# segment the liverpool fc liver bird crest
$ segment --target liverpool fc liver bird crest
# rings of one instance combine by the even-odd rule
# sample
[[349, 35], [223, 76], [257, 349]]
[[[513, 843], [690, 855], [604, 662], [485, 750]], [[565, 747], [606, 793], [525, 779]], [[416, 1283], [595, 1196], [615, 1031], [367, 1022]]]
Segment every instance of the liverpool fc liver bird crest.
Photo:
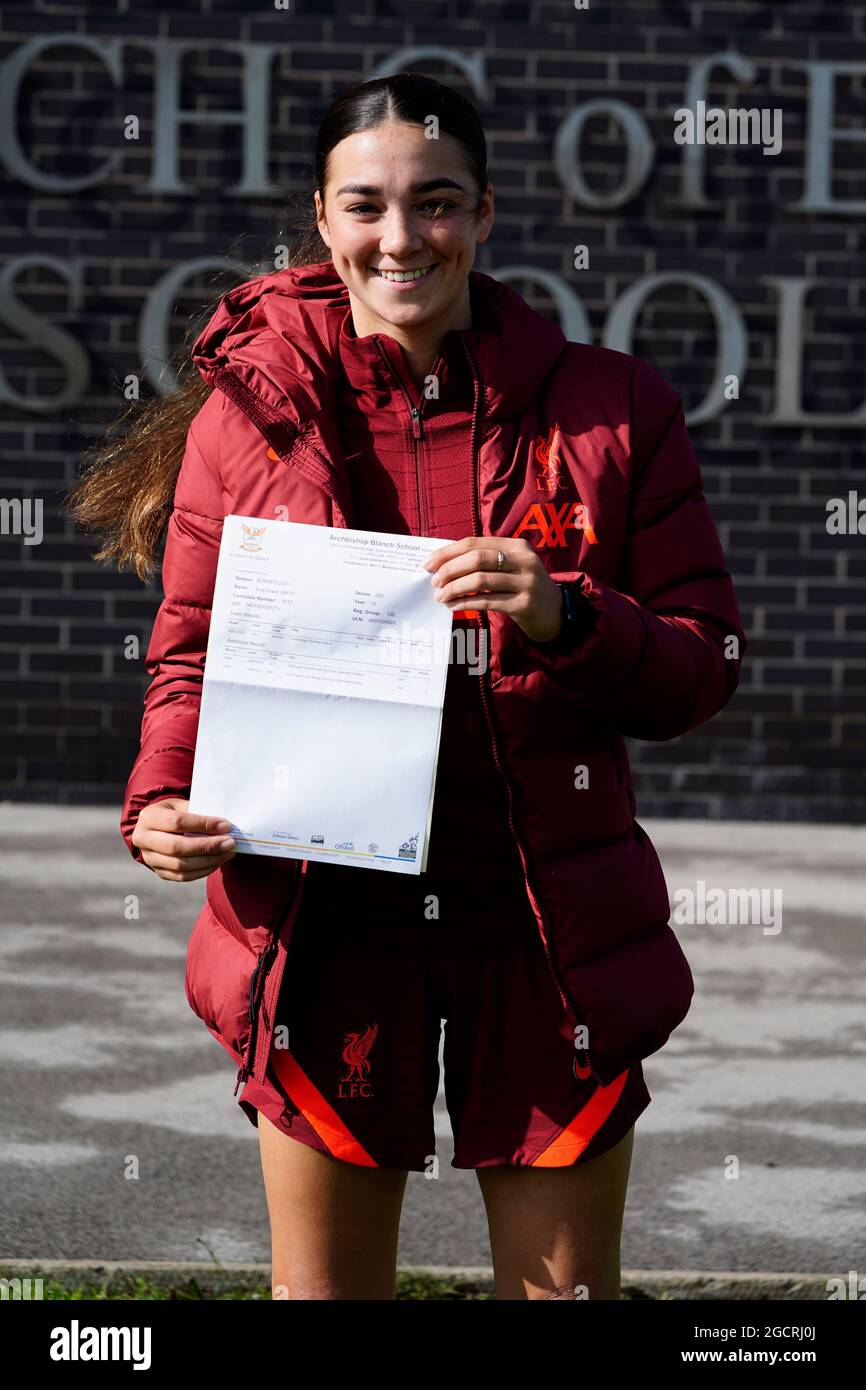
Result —
[[342, 1082], [360, 1082], [366, 1080], [370, 1072], [369, 1055], [378, 1033], [378, 1024], [374, 1023], [362, 1032], [349, 1032], [344, 1035], [344, 1046], [342, 1052], [342, 1057], [347, 1066], [346, 1075], [338, 1079]]

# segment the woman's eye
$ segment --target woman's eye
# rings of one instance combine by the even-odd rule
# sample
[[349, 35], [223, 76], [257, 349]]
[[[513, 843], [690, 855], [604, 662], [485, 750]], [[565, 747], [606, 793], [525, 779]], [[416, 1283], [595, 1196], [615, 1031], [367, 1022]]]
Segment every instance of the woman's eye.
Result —
[[[456, 205], [450, 200], [430, 200], [419, 206], [419, 210], [424, 211], [426, 216], [440, 216], [453, 209]], [[374, 205], [367, 203], [352, 206], [346, 209], [348, 212], [360, 214], [376, 213], [380, 210]]]

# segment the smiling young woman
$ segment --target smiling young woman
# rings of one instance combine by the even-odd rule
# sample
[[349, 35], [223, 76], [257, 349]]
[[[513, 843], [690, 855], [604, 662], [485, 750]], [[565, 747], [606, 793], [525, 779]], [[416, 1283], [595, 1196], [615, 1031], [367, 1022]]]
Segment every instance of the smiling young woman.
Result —
[[[687, 1015], [694, 986], [669, 920], [668, 894], [657, 856], [639, 822], [623, 736], [669, 740], [711, 719], [735, 691], [746, 638], [677, 394], [650, 366], [629, 355], [567, 342], [558, 327], [473, 264], [494, 220], [483, 130], [476, 111], [458, 92], [419, 74], [401, 73], [352, 86], [329, 107], [316, 138], [313, 207], [321, 251], [225, 294], [192, 347], [198, 383], [151, 407], [129, 439], [97, 450], [71, 505], [82, 523], [108, 532], [101, 554], [148, 572], [167, 522], [162, 602], [151, 637], [141, 747], [127, 787], [121, 828], [132, 855], [168, 881], [207, 878], [208, 898], [189, 939], [186, 986], [190, 1005], [238, 1063], [239, 1104], [257, 1128], [271, 1225], [274, 1296], [295, 1299], [393, 1298], [399, 1216], [409, 1171], [437, 1175], [433, 1117], [444, 1028], [445, 1099], [456, 1144], [452, 1167], [476, 1169], [487, 1214], [498, 1298], [619, 1298], [620, 1238], [636, 1119], [650, 1102], [641, 1066]], [[236, 854], [228, 822], [188, 814], [188, 799], [221, 521], [229, 513], [447, 538], [428, 563], [436, 595], [487, 649], [484, 669], [454, 662], [448, 671], [427, 872], [415, 877]]]

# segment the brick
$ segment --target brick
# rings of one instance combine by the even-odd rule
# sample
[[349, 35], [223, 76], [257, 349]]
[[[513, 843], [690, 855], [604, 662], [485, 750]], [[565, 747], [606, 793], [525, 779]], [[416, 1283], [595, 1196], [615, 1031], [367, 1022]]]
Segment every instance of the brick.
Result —
[[[857, 431], [771, 426], [778, 323], [770, 273], [820, 277], [808, 303], [802, 390], [806, 409], [852, 411], [862, 400], [863, 219], [804, 215], [788, 209], [802, 194], [807, 85], [796, 59], [852, 55], [866, 28], [859, 7], [790, 3], [779, 17], [772, 6], [706, 0], [699, 8], [633, 0], [577, 12], [552, 0], [481, 0], [474, 6], [346, 0], [285, 15], [214, 0], [204, 14], [142, 0], [124, 17], [82, 4], [65, 6], [66, 25], [125, 40], [122, 102], [99, 64], [73, 48], [51, 52], [31, 73], [27, 95], [27, 149], [44, 169], [87, 168], [114, 148], [116, 111], [135, 109], [146, 126], [140, 145], [124, 149], [123, 176], [71, 197], [12, 187], [0, 253], [30, 249], [83, 261], [79, 302], [50, 274], [37, 270], [18, 277], [17, 292], [84, 346], [92, 373], [87, 401], [45, 416], [8, 409], [0, 425], [0, 494], [44, 497], [46, 537], [39, 548], [13, 541], [0, 551], [0, 665], [18, 703], [7, 702], [2, 726], [22, 735], [0, 765], [13, 794], [69, 802], [118, 798], [137, 745], [147, 674], [122, 656], [122, 639], [133, 631], [145, 650], [161, 587], [92, 563], [93, 541], [78, 534], [58, 507], [88, 444], [118, 411], [117, 376], [138, 369], [138, 320], [148, 288], [180, 262], [215, 249], [267, 255], [286, 213], [281, 199], [239, 200], [229, 190], [240, 169], [240, 132], [191, 122], [182, 131], [182, 174], [192, 194], [151, 200], [140, 191], [150, 171], [151, 59], [135, 37], [160, 33], [202, 43], [184, 62], [183, 104], [201, 110], [239, 106], [241, 64], [223, 45], [234, 38], [281, 45], [273, 63], [271, 173], [286, 193], [307, 197], [309, 144], [329, 93], [402, 45], [429, 43], [486, 53], [490, 96], [476, 101], [487, 129], [497, 201], [497, 228], [475, 262], [482, 271], [523, 260], [561, 275], [583, 299], [597, 342], [614, 301], [642, 275], [670, 268], [704, 272], [728, 291], [745, 319], [751, 353], [741, 400], [691, 432], [751, 642], [739, 690], [711, 724], [664, 745], [631, 744], [641, 813], [838, 821], [863, 819], [865, 537], [828, 537], [823, 523], [826, 498], [866, 486]], [[584, 210], [562, 189], [551, 160], [555, 131], [575, 104], [612, 93], [640, 111], [655, 140], [654, 166], [638, 197], [611, 214]], [[672, 138], [672, 111], [683, 100], [688, 67], [711, 51], [730, 48], [732, 32], [758, 72], [749, 87], [714, 72], [708, 98], [721, 106], [781, 105], [785, 114], [785, 151], [770, 161], [755, 147], [706, 149], [704, 185], [715, 205], [695, 214], [679, 204], [682, 155]], [[631, 350], [656, 366], [690, 406], [704, 397], [717, 347], [710, 314], [701, 297], [670, 289], [645, 305]], [[0, 325], [0, 349], [11, 384], [27, 394], [59, 392], [64, 373], [50, 358]], [[626, 156], [617, 126], [594, 121], [582, 145], [585, 175], [594, 189], [618, 187]], [[860, 196], [865, 141], [834, 145], [835, 191], [842, 197]], [[2, 53], [44, 29], [57, 6], [10, 10]], [[215, 288], [202, 279], [179, 299], [171, 341], [179, 349], [189, 318], [215, 299]], [[860, 127], [866, 83], [837, 84], [838, 123]], [[577, 240], [590, 244], [591, 272], [575, 276], [569, 250]], [[453, 68], [431, 60], [426, 69], [473, 95]], [[518, 287], [541, 313], [553, 315], [548, 297], [529, 285]]]

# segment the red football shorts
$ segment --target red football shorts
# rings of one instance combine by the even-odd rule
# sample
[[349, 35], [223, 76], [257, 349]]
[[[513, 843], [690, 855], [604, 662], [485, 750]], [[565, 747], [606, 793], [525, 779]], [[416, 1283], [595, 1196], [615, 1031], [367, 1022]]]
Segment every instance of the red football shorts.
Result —
[[[528, 900], [511, 898], [508, 922], [490, 920], [466, 903], [465, 883], [460, 886], [460, 911], [441, 913], [442, 920], [426, 920], [423, 907], [430, 889], [423, 879], [404, 883], [404, 907], [375, 913], [345, 894], [358, 880], [358, 870], [330, 871], [308, 885], [293, 935], [276, 1012], [276, 1030], [265, 1083], [248, 1080], [237, 1099], [254, 1125], [260, 1112], [290, 1137], [346, 1162], [427, 1172], [435, 1159], [434, 1105], [439, 1085], [440, 1037], [444, 1019], [444, 1094], [455, 1145], [453, 1168], [477, 1168], [501, 1165], [559, 1167], [585, 1162], [619, 1143], [651, 1100], [639, 1061], [603, 1087], [575, 1073], [577, 1054]], [[367, 870], [362, 877], [383, 878]]]

